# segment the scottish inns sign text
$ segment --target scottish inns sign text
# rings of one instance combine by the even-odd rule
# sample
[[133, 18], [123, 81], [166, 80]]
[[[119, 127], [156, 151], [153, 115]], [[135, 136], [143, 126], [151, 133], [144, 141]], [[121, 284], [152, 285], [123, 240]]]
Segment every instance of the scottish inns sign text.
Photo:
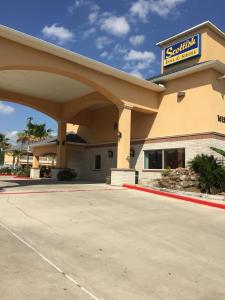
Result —
[[201, 55], [200, 38], [200, 34], [197, 34], [193, 36], [186, 39], [175, 44], [165, 48], [164, 51], [164, 56], [163, 65], [166, 66], [188, 59], [192, 57], [195, 57]]

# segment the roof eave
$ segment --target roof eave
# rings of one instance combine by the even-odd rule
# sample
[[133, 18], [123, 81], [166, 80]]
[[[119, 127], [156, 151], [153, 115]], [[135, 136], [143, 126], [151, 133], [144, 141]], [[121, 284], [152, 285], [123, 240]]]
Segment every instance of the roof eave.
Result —
[[191, 67], [187, 69], [181, 70], [171, 74], [165, 75], [152, 81], [153, 82], [160, 84], [158, 83], [164, 83], [168, 81], [176, 79], [180, 77], [187, 76], [187, 75], [195, 73], [201, 71], [211, 68], [212, 68], [222, 73], [223, 74], [225, 74], [225, 64], [222, 62], [217, 60], [213, 60], [213, 61], [206, 62], [203, 64], [198, 65]]

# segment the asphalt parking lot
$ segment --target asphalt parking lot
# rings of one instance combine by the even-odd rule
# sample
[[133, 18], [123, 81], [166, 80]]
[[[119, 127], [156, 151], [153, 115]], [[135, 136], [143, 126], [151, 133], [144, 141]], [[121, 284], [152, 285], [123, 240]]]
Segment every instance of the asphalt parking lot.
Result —
[[197, 299], [202, 300], [225, 300], [225, 211], [219, 209], [171, 199], [132, 190], [98, 184], [57, 184], [53, 182], [15, 181], [5, 178], [0, 180], [0, 299], [33, 300], [72, 299], [155, 300]]

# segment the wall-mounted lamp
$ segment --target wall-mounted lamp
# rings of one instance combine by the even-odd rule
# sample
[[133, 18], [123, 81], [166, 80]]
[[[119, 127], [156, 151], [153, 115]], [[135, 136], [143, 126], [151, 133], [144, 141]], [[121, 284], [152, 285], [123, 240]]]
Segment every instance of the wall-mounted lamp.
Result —
[[134, 149], [130, 149], [130, 157], [134, 157], [135, 155], [135, 150]]
[[108, 156], [109, 158], [113, 158], [113, 151], [109, 149], [108, 152]]
[[185, 92], [183, 91], [179, 91], [177, 94], [177, 100], [178, 102], [182, 101], [185, 96]]
[[225, 79], [225, 75], [223, 75], [217, 78], [218, 80]]
[[122, 133], [118, 131], [117, 133], [117, 137], [120, 138], [122, 137]]

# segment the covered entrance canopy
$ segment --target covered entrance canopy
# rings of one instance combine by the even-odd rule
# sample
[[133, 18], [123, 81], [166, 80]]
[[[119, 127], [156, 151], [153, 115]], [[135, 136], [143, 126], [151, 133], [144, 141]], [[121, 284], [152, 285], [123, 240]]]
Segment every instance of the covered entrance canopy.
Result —
[[66, 123], [72, 123], [76, 124], [76, 119], [79, 114], [86, 109], [97, 109], [100, 107], [112, 105], [116, 106], [118, 110], [118, 145], [117, 168], [129, 168], [130, 139], [131, 121], [131, 110], [134, 110], [151, 114], [157, 114], [159, 103], [159, 93], [165, 89], [164, 87], [135, 77], [101, 63], [30, 36], [6, 27], [0, 25], [0, 96], [2, 99], [14, 102], [28, 106], [38, 110], [55, 119], [58, 123], [58, 136], [56, 153], [57, 155], [57, 167], [62, 168], [66, 167], [65, 143], [66, 139]]

